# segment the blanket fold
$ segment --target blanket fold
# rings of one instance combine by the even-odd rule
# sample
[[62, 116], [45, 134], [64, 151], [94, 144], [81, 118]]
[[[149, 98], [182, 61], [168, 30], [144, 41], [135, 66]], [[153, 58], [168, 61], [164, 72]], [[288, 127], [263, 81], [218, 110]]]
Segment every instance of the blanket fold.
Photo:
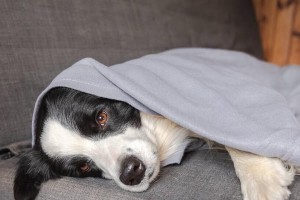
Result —
[[[258, 60], [244, 53], [222, 50], [194, 48], [176, 49], [156, 54], [149, 55], [120, 64], [108, 67], [91, 58], [84, 58], [58, 75], [46, 89], [38, 97], [33, 117], [33, 139], [35, 130], [36, 114], [44, 94], [52, 88], [61, 86], [75, 89], [98, 96], [127, 102], [141, 111], [164, 116], [184, 127], [207, 138], [231, 147], [265, 156], [280, 158], [292, 164], [300, 165], [300, 125], [297, 117], [300, 110], [300, 79], [296, 79], [300, 77], [300, 68], [292, 67], [281, 69], [276, 66]], [[178, 154], [175, 159], [167, 164], [180, 161], [182, 154]], [[292, 72], [289, 76], [289, 68]]]

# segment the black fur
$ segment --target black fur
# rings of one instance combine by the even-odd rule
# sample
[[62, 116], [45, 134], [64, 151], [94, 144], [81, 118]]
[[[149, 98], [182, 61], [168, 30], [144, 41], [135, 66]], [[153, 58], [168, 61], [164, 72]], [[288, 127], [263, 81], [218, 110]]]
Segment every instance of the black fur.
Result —
[[[39, 120], [36, 135], [36, 142], [39, 143], [40, 134], [42, 133], [42, 126], [45, 119], [44, 118], [50, 117], [59, 120], [63, 125], [71, 128], [72, 129], [76, 129], [86, 136], [93, 137], [101, 137], [114, 133], [119, 132], [124, 127], [130, 125], [136, 127], [140, 127], [141, 123], [139, 111], [128, 104], [123, 102], [104, 98], [101, 98], [75, 90], [67, 88], [55, 88], [47, 93], [42, 104], [38, 118]], [[106, 111], [113, 120], [109, 120], [104, 130], [95, 122], [95, 117], [99, 111]]]
[[[56, 158], [51, 158], [46, 155], [43, 150], [40, 143], [40, 138], [43, 131], [44, 122], [49, 118], [56, 119], [69, 128], [78, 130], [83, 136], [92, 138], [97, 140], [105, 137], [109, 137], [110, 134], [120, 134], [126, 126], [140, 127], [141, 123], [140, 114], [138, 110], [126, 103], [122, 102], [98, 97], [71, 89], [65, 88], [55, 88], [48, 92], [44, 97], [38, 112], [35, 143], [32, 150], [21, 156], [15, 178], [14, 183], [14, 195], [16, 200], [28, 200], [35, 199], [41, 187], [42, 183], [50, 179], [55, 179], [62, 176], [85, 177], [102, 177], [102, 171], [88, 158], [81, 155], [77, 155], [72, 157]], [[99, 111], [106, 111], [109, 115], [109, 119], [105, 128], [99, 126], [94, 119]], [[90, 168], [87, 172], [80, 169], [85, 162], [89, 164]]]
[[40, 189], [42, 183], [50, 179], [58, 178], [60, 176], [52, 170], [50, 165], [49, 160], [45, 155], [40, 152], [35, 150], [32, 150], [24, 154], [23, 154], [19, 161], [19, 165], [15, 175], [14, 186], [14, 196], [16, 200], [34, 200], [37, 195]]

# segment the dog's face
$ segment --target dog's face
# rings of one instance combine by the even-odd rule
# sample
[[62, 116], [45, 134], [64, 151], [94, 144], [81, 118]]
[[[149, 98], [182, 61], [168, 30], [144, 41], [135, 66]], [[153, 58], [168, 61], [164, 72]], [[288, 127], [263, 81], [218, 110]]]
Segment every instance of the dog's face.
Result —
[[[157, 147], [155, 139], [150, 130], [143, 126], [139, 111], [126, 103], [97, 97], [70, 89], [62, 88], [56, 88], [47, 93], [42, 103], [41, 108], [38, 114], [38, 120], [35, 144], [33, 150], [24, 156], [20, 161], [20, 165], [16, 176], [14, 189], [16, 198], [36, 196], [38, 192], [40, 184], [46, 180], [63, 176], [88, 177], [88, 176], [112, 179], [122, 188], [131, 191], [144, 191], [149, 187], [149, 183], [155, 179], [159, 171], [160, 163]], [[24, 183], [32, 183], [31, 187], [24, 188]]]

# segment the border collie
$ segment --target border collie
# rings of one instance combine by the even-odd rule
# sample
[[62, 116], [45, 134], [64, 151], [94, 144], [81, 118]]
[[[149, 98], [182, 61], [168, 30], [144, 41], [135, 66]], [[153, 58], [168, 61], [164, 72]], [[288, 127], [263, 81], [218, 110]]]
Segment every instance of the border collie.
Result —
[[[63, 176], [84, 177], [98, 177], [108, 179], [112, 179], [122, 188], [129, 191], [138, 192], [145, 191], [153, 180], [158, 176], [160, 169], [160, 163], [176, 152], [177, 148], [191, 138], [199, 136], [161, 116], [151, 115], [143, 113], [126, 103], [98, 97], [71, 89], [61, 87], [53, 89], [47, 93], [43, 99], [41, 107], [38, 113], [38, 120], [35, 141], [32, 150], [21, 157], [14, 181], [14, 196], [16, 200], [35, 199], [43, 182]], [[236, 173], [240, 180], [242, 192], [245, 200], [280, 200], [287, 199], [291, 193], [287, 187], [292, 183], [296, 171], [295, 167], [287, 165], [277, 158], [268, 158], [226, 147], [234, 163]]]

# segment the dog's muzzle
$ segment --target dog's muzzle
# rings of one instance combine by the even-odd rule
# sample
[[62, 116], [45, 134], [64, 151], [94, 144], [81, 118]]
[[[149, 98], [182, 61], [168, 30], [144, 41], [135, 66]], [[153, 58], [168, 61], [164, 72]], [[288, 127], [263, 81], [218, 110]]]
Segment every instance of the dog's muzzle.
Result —
[[145, 174], [146, 168], [142, 161], [137, 158], [133, 156], [132, 156], [125, 158], [122, 163], [121, 168], [120, 177], [119, 177], [121, 182], [126, 185], [132, 185], [130, 186], [137, 185], [143, 180]]

